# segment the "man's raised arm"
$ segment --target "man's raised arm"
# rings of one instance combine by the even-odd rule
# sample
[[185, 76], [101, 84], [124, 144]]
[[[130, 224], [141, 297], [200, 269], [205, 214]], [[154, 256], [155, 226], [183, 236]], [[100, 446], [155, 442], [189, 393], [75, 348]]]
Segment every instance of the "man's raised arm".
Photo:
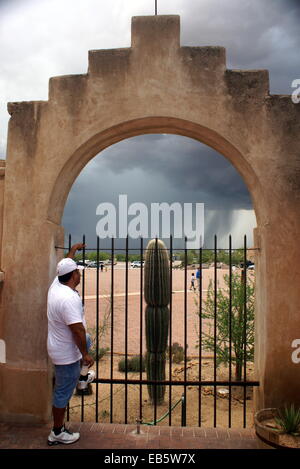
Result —
[[77, 250], [82, 250], [85, 246], [85, 244], [81, 243], [77, 243], [72, 246], [66, 257], [69, 258], [74, 259], [75, 255]]

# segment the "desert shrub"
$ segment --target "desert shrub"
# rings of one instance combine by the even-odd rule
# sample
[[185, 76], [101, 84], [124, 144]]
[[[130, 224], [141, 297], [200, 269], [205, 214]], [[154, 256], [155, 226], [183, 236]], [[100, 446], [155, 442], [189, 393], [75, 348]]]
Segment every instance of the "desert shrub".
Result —
[[[170, 354], [172, 359], [172, 362], [177, 364], [183, 361], [184, 361], [185, 357], [184, 348], [178, 343], [176, 342], [172, 344], [171, 349], [171, 354], [170, 353], [170, 347], [167, 348], [167, 353], [170, 359]], [[189, 360], [189, 357], [187, 357], [187, 360]], [[188, 344], [187, 347], [188, 349]]]
[[[140, 371], [144, 372], [145, 370], [145, 358], [146, 357], [142, 356], [142, 370], [140, 370], [141, 360], [139, 355], [127, 359], [127, 371], [130, 372], [140, 372]], [[124, 358], [119, 361], [118, 368], [120, 372], [125, 372], [126, 370], [126, 362], [125, 358]]]

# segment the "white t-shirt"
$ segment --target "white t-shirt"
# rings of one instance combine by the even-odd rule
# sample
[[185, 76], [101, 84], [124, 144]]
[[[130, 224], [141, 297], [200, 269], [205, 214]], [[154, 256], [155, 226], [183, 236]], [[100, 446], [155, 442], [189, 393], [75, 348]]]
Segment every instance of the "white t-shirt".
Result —
[[82, 355], [74, 340], [72, 332], [68, 325], [82, 322], [86, 329], [86, 324], [82, 302], [79, 293], [73, 290], [69, 287], [60, 283], [57, 276], [48, 290], [48, 305], [47, 309], [48, 323], [48, 336], [47, 345], [48, 353], [54, 365], [64, 365], [73, 363], [81, 359]]

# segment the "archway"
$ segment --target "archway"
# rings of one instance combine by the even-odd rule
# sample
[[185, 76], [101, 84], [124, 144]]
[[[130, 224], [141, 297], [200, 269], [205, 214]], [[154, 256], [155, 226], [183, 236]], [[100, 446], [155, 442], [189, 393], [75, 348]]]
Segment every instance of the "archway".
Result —
[[[241, 176], [229, 160], [210, 147], [196, 140], [179, 135], [163, 133], [165, 134], [145, 134], [128, 138], [106, 148], [89, 161], [76, 179], [68, 195], [61, 224], [65, 231], [65, 241], [68, 245], [68, 234], [72, 233], [72, 242], [80, 242], [84, 233], [88, 243], [96, 243], [96, 226], [101, 226], [101, 239], [105, 236], [103, 223], [99, 224], [103, 202], [113, 204], [116, 214], [116, 228], [110, 227], [115, 230], [116, 237], [124, 237], [123, 228], [119, 234], [119, 215], [129, 209], [128, 205], [135, 203], [142, 203], [141, 209], [144, 214], [148, 213], [148, 222], [136, 225], [138, 212], [137, 206], [132, 206], [126, 217], [127, 223], [135, 219], [130, 225], [133, 229], [131, 239], [137, 237], [136, 228], [144, 236], [151, 233], [151, 208], [156, 209], [152, 204], [165, 202], [169, 205], [175, 202], [180, 209], [176, 216], [177, 224], [176, 237], [179, 246], [183, 241], [178, 239], [183, 227], [179, 228], [179, 218], [183, 215], [184, 203], [194, 204], [191, 230], [196, 228], [196, 203], [204, 204], [205, 222], [205, 247], [214, 245], [214, 234], [218, 236], [218, 248], [228, 248], [228, 235], [232, 235], [234, 248], [244, 245], [243, 236], [247, 234], [247, 246], [253, 246], [253, 230], [257, 224], [250, 195]], [[165, 228], [159, 235], [166, 234], [166, 241], [169, 237]], [[106, 239], [106, 247], [110, 247], [110, 242]], [[173, 217], [171, 233], [174, 234]], [[131, 212], [137, 209], [136, 216]]]
[[0, 364], [1, 399], [0, 404], [0, 419], [46, 421], [50, 416], [51, 386], [46, 346], [46, 297], [48, 285], [54, 274], [58, 255], [54, 248], [62, 242], [61, 216], [70, 187], [85, 164], [102, 149], [129, 136], [158, 132], [179, 134], [194, 138], [212, 147], [229, 159], [242, 176], [251, 194], [258, 222], [255, 243], [259, 249], [257, 257], [257, 304], [256, 371], [261, 384], [257, 394], [256, 407], [272, 407], [288, 401], [299, 403], [299, 367], [291, 358], [300, 309], [299, 272], [300, 253], [297, 243], [300, 233], [300, 181], [298, 176], [299, 154], [300, 107], [294, 104], [289, 96], [269, 96], [268, 71], [235, 71], [226, 69], [225, 50], [221, 47], [180, 47], [179, 17], [175, 16], [133, 17], [132, 26], [132, 48], [89, 52], [89, 74], [51, 78], [48, 102], [9, 103], [10, 120], [4, 184], [0, 181], [1, 198], [4, 202], [1, 268], [5, 276], [1, 292], [0, 338], [6, 342], [6, 364]]
[[[247, 246], [251, 248], [253, 231], [257, 221], [247, 215], [244, 224], [239, 216], [237, 221], [231, 210], [245, 207], [248, 214], [252, 206], [248, 192], [240, 176], [228, 160], [211, 148], [191, 138], [166, 133], [142, 135], [123, 140], [103, 150], [86, 165], [72, 187], [67, 200], [62, 221], [65, 231], [65, 246], [83, 241], [83, 232], [87, 250], [77, 253], [76, 260], [87, 263], [87, 268], [82, 277], [81, 286], [88, 328], [94, 339], [93, 355], [96, 359], [96, 336], [103, 351], [94, 368], [97, 373], [97, 384], [93, 383], [93, 395], [87, 397], [85, 403], [75, 394], [70, 403], [69, 417], [72, 422], [80, 419], [96, 421], [98, 413], [102, 422], [134, 423], [138, 410], [144, 422], [153, 420], [155, 411], [147, 402], [147, 388], [144, 384], [139, 394], [139, 384], [126, 384], [126, 373], [119, 373], [125, 362], [137, 364], [134, 357], [146, 354], [144, 314], [145, 304], [141, 307], [140, 289], [143, 284], [143, 269], [139, 268], [141, 249], [145, 249], [154, 224], [155, 212], [154, 207], [163, 203], [165, 207], [161, 220], [159, 236], [169, 249], [171, 245], [170, 236], [172, 232], [172, 300], [170, 304], [170, 344], [179, 344], [184, 351], [187, 343], [187, 367], [194, 371], [193, 379], [197, 385], [198, 374], [203, 380], [213, 376], [214, 359], [206, 359], [214, 353], [198, 347], [200, 330], [208, 332], [207, 320], [199, 320], [199, 310], [204, 311], [210, 282], [214, 283], [214, 235], [217, 234], [218, 258], [217, 282], [220, 288], [229, 272], [229, 233], [235, 248], [242, 247], [247, 232]], [[205, 208], [205, 245], [200, 260], [204, 264], [202, 280], [194, 291], [190, 288], [190, 280], [200, 256], [198, 243], [187, 252], [188, 264], [185, 272], [184, 241], [180, 219], [184, 218], [185, 206], [193, 206], [194, 219], [192, 225], [196, 229], [195, 205], [201, 201]], [[187, 391], [187, 425], [197, 425], [201, 414], [207, 425], [213, 425], [213, 419], [203, 417], [208, 412], [214, 413], [214, 406], [209, 396], [204, 396], [209, 389], [203, 384]], [[97, 251], [96, 227], [101, 219], [107, 219], [99, 209], [100, 205], [115, 214], [105, 228], [114, 238], [113, 247], [116, 264], [111, 268], [112, 240], [105, 238], [102, 225], [99, 243], [99, 255]], [[243, 422], [243, 404], [234, 407], [233, 424], [251, 425], [253, 408], [252, 389], [248, 387], [245, 422]], [[165, 405], [169, 405], [181, 399], [182, 391], [178, 386], [167, 386]], [[172, 362], [167, 358], [166, 368], [168, 377], [171, 367], [176, 377], [179, 369], [183, 379], [185, 360], [178, 366], [179, 353]], [[230, 413], [218, 399], [217, 424], [227, 425]], [[243, 248], [232, 252], [232, 264], [239, 266], [244, 259]], [[229, 368], [220, 366], [215, 373], [219, 380], [228, 378]], [[180, 424], [180, 408], [169, 416], [169, 425]], [[120, 225], [119, 216], [125, 213], [129, 239], [124, 238], [124, 220]], [[248, 362], [247, 380], [250, 384], [253, 372], [253, 359]], [[143, 240], [135, 239], [136, 229], [142, 232]], [[175, 202], [173, 216], [169, 218], [168, 209]], [[97, 258], [102, 262], [103, 270], [97, 270]], [[239, 280], [242, 271], [232, 266]], [[130, 379], [139, 379], [139, 373], [129, 374]], [[249, 270], [247, 277], [251, 282], [253, 271]], [[113, 382], [116, 378], [125, 380], [122, 384]], [[97, 399], [99, 395], [99, 406], [92, 405]], [[113, 379], [111, 384], [105, 383], [105, 379]], [[113, 404], [109, 398], [110, 393], [113, 397]], [[249, 259], [253, 260], [251, 249]], [[144, 372], [141, 379], [147, 379]], [[149, 214], [145, 223], [145, 213]], [[206, 336], [201, 334], [201, 342]], [[100, 396], [109, 396], [106, 400]]]
[[[240, 152], [234, 146], [218, 133], [212, 130], [191, 122], [170, 117], [146, 117], [139, 119], [123, 123], [98, 134], [94, 136], [86, 142], [72, 154], [58, 175], [49, 200], [48, 217], [49, 221], [60, 224], [66, 200], [70, 190], [75, 180], [87, 163], [97, 154], [108, 147], [127, 138], [145, 134], [164, 133], [174, 134], [192, 138], [211, 147], [220, 153], [229, 160], [240, 174], [248, 189], [253, 199], [253, 206], [259, 223], [259, 210], [261, 198], [261, 189], [259, 180], [252, 168]], [[251, 190], [254, 186], [256, 190]]]

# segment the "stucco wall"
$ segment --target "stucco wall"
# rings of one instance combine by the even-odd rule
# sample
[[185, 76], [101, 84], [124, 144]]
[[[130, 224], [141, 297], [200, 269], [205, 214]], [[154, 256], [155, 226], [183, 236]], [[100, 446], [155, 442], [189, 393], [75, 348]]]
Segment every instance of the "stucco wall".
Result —
[[[5, 168], [6, 164], [5, 160], [0, 160], [0, 259], [1, 257], [2, 240], [3, 220], [3, 216], [4, 198], [4, 188]], [[1, 263], [0, 265], [0, 272], [1, 270]]]
[[[4, 274], [1, 267], [1, 258], [2, 242], [3, 220], [4, 195], [5, 166], [6, 164], [5, 160], [0, 160], [0, 341], [3, 340], [3, 325], [2, 320], [3, 322], [4, 316], [2, 310], [2, 304], [1, 300], [2, 292], [3, 288]], [[5, 342], [0, 343], [0, 362], [5, 360]]]

